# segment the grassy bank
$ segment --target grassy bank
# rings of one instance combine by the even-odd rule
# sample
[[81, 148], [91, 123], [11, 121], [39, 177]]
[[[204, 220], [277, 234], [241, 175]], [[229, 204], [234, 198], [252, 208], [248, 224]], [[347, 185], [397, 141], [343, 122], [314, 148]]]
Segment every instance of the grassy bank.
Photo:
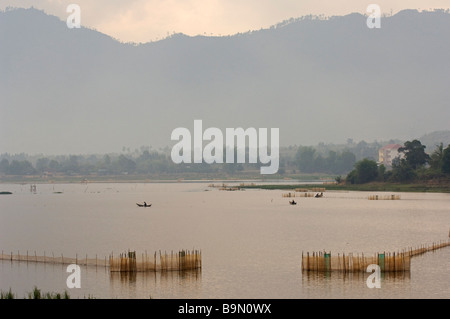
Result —
[[249, 185], [239, 187], [243, 189], [257, 188], [262, 189], [293, 190], [296, 188], [302, 188], [304, 189], [322, 187], [328, 190], [358, 191], [376, 191], [383, 192], [381, 191], [394, 192], [429, 192], [450, 193], [450, 182], [444, 182], [442, 183], [415, 183], [407, 184], [385, 183], [350, 184], [345, 184], [333, 185], [329, 184], [321, 186], [314, 184], [307, 185], [309, 184], [271, 185]]

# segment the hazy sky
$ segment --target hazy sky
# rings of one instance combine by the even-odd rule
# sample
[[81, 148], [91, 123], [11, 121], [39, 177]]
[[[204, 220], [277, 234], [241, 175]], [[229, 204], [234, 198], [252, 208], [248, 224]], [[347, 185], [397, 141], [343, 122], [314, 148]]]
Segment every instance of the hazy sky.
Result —
[[365, 13], [368, 5], [373, 3], [379, 5], [383, 13], [395, 13], [404, 9], [428, 10], [438, 8], [450, 9], [450, 0], [296, 0], [126, 0], [32, 0], [0, 0], [0, 9], [4, 9], [9, 6], [14, 7], [34, 7], [66, 20], [69, 15], [66, 11], [68, 5], [74, 3], [81, 7], [81, 22], [83, 26], [94, 28], [124, 42], [146, 42], [161, 39], [174, 32], [192, 35], [223, 35], [232, 34], [265, 28], [292, 17], [298, 17], [310, 14], [317, 15], [322, 14], [326, 16], [343, 15], [354, 12]]

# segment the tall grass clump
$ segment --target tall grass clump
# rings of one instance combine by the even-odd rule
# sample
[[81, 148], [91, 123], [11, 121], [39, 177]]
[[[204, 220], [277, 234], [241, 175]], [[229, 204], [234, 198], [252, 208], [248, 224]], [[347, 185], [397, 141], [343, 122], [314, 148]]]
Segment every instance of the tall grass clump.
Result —
[[[70, 296], [67, 291], [64, 291], [64, 293], [59, 293], [43, 292], [35, 286], [32, 291], [27, 293], [24, 297], [24, 299], [71, 299]], [[8, 292], [6, 292], [0, 291], [0, 299], [15, 299], [17, 298], [16, 294], [12, 293], [11, 288], [10, 288]], [[86, 299], [95, 299], [95, 297], [90, 295], [87, 296], [89, 297], [83, 297]]]
[[34, 287], [33, 291], [29, 293], [28, 294], [28, 299], [70, 299], [70, 297], [66, 290], [63, 294], [59, 293], [49, 293], [51, 292], [42, 293], [41, 290], [36, 287]]
[[15, 296], [13, 292], [12, 294], [11, 287], [8, 292], [5, 292], [1, 291], [0, 294], [0, 299], [15, 299]]

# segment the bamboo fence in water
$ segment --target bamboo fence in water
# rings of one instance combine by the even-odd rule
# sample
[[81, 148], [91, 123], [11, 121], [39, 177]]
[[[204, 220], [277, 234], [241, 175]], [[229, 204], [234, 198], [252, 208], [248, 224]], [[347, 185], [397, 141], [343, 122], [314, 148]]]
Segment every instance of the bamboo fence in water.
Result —
[[316, 195], [313, 193], [308, 192], [302, 193], [295, 193], [291, 192], [289, 193], [284, 193], [283, 192], [282, 197], [289, 197], [287, 198], [296, 197], [313, 197]]
[[135, 252], [130, 252], [114, 257], [112, 254], [109, 258], [110, 272], [131, 272], [162, 271], [176, 271], [195, 270], [201, 268], [201, 251], [195, 250], [191, 251], [183, 250], [176, 253], [163, 253], [159, 252], [159, 256], [156, 252], [152, 255], [142, 254], [138, 257]]
[[326, 188], [316, 187], [314, 187], [309, 189], [303, 188], [295, 188], [295, 192], [325, 192], [326, 190]]
[[63, 254], [55, 256], [54, 254], [48, 255], [44, 252], [44, 256], [38, 256], [35, 251], [33, 254], [29, 254], [28, 251], [24, 254], [20, 254], [19, 250], [16, 255], [12, 252], [5, 254], [2, 250], [2, 254], [0, 256], [0, 260], [21, 261], [42, 263], [61, 264], [76, 264], [82, 266], [92, 266], [107, 267], [109, 266], [106, 257], [104, 259], [96, 257], [97, 255], [93, 258], [88, 258], [87, 254], [86, 256], [78, 256], [77, 254], [75, 258], [71, 257], [63, 256]]
[[95, 258], [88, 258], [88, 255], [79, 258], [77, 254], [75, 258], [60, 256], [47, 256], [44, 251], [44, 256], [37, 256], [35, 251], [34, 254], [20, 254], [20, 252], [6, 254], [2, 251], [0, 256], [0, 260], [20, 261], [57, 264], [75, 264], [82, 266], [109, 267], [111, 272], [141, 272], [174, 271], [199, 270], [202, 264], [201, 257], [201, 251], [197, 250], [182, 250], [177, 253], [171, 252], [170, 254], [161, 252], [150, 255], [145, 254], [137, 255], [135, 251], [131, 251], [114, 256], [112, 253], [108, 258], [100, 259], [95, 256]]
[[296, 188], [295, 187], [294, 192], [284, 193], [283, 192], [282, 197], [316, 197], [317, 193], [322, 193], [326, 191], [326, 189], [325, 188], [321, 188], [315, 187], [317, 188], [309, 188], [311, 189], [303, 188]]
[[369, 195], [368, 198], [370, 200], [400, 200], [400, 195], [396, 195], [392, 194], [393, 195]]
[[322, 252], [302, 253], [302, 271], [321, 272], [330, 272], [334, 271], [341, 272], [366, 272], [368, 265], [375, 264], [380, 266], [380, 272], [406, 272], [410, 271], [410, 266], [411, 258], [417, 255], [445, 247], [450, 246], [450, 240], [448, 241], [443, 241], [429, 245], [422, 245], [416, 248], [409, 248], [397, 253], [384, 252], [375, 254], [371, 256], [370, 255], [347, 253], [338, 254], [332, 256], [331, 253]]
[[[288, 197], [288, 198], [295, 197], [316, 197], [316, 193], [303, 189], [296, 189], [295, 192], [290, 192], [281, 194], [283, 195], [281, 196], [285, 198]], [[397, 195], [393, 194], [391, 195], [369, 195], [367, 198], [370, 200], [401, 200], [400, 195]]]

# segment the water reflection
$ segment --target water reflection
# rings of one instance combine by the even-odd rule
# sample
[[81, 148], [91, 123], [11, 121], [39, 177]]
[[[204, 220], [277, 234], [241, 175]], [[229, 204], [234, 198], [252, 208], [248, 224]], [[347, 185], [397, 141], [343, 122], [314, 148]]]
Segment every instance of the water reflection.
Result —
[[110, 272], [110, 277], [111, 283], [118, 282], [122, 284], [131, 284], [135, 283], [139, 280], [140, 281], [152, 280], [156, 281], [157, 277], [163, 281], [178, 279], [186, 281], [196, 281], [201, 279], [201, 270], [191, 270], [189, 271], [181, 271], [159, 272]]
[[[325, 282], [335, 280], [340, 280], [344, 282], [349, 281], [359, 281], [361, 280], [366, 281], [368, 277], [372, 273], [354, 272], [331, 272], [333, 271], [326, 272], [322, 272], [304, 271], [302, 275], [302, 280], [304, 283], [305, 279], [307, 283], [320, 282]], [[409, 280], [411, 277], [409, 270], [404, 272], [380, 272], [380, 280], [399, 281]]]
[[172, 297], [174, 293], [178, 294], [180, 289], [189, 291], [189, 294], [196, 295], [200, 294], [201, 280], [201, 270], [191, 270], [187, 271], [177, 271], [155, 272], [110, 272], [109, 278], [112, 295], [122, 298], [163, 298]]
[[[199, 247], [205, 252], [208, 268], [204, 273], [162, 273], [110, 274], [110, 269], [105, 267], [81, 267], [81, 289], [71, 289], [70, 297], [121, 298], [222, 298], [237, 296], [245, 298], [295, 298], [302, 297], [333, 298], [369, 297], [379, 298], [422, 297], [448, 298], [450, 249], [444, 248], [438, 254], [428, 253], [411, 261], [411, 280], [408, 273], [382, 276], [381, 289], [369, 289], [366, 284], [369, 273], [302, 274], [300, 270], [301, 251], [356, 251], [370, 254], [380, 251], [390, 251], [440, 240], [448, 236], [450, 194], [418, 193], [401, 193], [401, 200], [369, 201], [364, 192], [327, 192], [325, 197], [319, 200], [312, 198], [299, 198], [299, 203], [293, 208], [282, 195], [285, 191], [265, 191], [255, 190], [242, 192], [204, 191], [208, 184], [190, 183], [93, 183], [84, 185], [74, 184], [39, 184], [37, 194], [30, 194], [29, 185], [3, 185], [15, 194], [0, 201], [0, 229], [1, 249], [8, 254], [20, 250], [49, 256], [48, 251], [54, 251], [69, 257], [81, 253], [93, 256], [132, 248], [137, 251], [176, 250], [185, 247]], [[8, 260], [0, 263], [0, 289], [11, 289], [21, 296], [36, 285], [46, 291], [65, 291], [68, 274], [64, 265], [33, 263], [12, 263]], [[151, 195], [153, 203], [151, 210], [142, 210], [134, 204]]]
[[[321, 273], [304, 271], [302, 274], [302, 288], [306, 298], [339, 298], [343, 296], [346, 298], [377, 298], [382, 295], [385, 291], [389, 291], [399, 296], [405, 296], [411, 287], [411, 272], [386, 272], [380, 273], [380, 289], [375, 288], [371, 288], [367, 285], [367, 281], [372, 273], [355, 272], [351, 273], [337, 272], [325, 272]], [[371, 276], [370, 281], [374, 283], [374, 278]]]

